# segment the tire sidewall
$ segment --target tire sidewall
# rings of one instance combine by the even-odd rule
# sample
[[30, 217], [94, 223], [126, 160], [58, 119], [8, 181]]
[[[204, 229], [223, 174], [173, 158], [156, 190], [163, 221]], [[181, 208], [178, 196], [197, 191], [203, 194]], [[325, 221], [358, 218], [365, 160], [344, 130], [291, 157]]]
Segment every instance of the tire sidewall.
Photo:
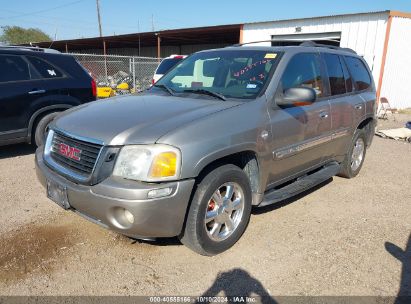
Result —
[[[228, 170], [222, 173], [218, 176], [213, 176], [210, 183], [206, 179], [206, 184], [200, 189], [199, 202], [196, 217], [196, 228], [198, 241], [201, 247], [209, 254], [216, 254], [224, 251], [233, 246], [243, 234], [248, 224], [251, 212], [251, 188], [247, 177], [243, 171], [238, 168], [238, 170]], [[218, 242], [210, 239], [205, 228], [205, 215], [208, 202], [215, 191], [222, 185], [228, 182], [235, 182], [241, 187], [244, 195], [244, 208], [241, 220], [238, 226], [232, 235], [230, 235], [227, 239]]]
[[34, 142], [36, 146], [40, 146], [44, 144], [45, 140], [45, 130], [49, 123], [59, 114], [58, 112], [54, 112], [46, 115], [42, 118], [40, 120], [36, 126], [35, 129], [34, 138]]
[[[350, 176], [351, 177], [355, 177], [360, 171], [364, 163], [366, 152], [366, 135], [364, 130], [362, 129], [358, 129], [355, 133], [352, 141], [351, 144], [349, 152], [347, 156], [346, 164], [348, 172]], [[351, 160], [355, 144], [358, 139], [358, 138], [362, 138], [364, 145], [363, 159], [359, 167], [354, 171], [352, 170], [351, 165]]]

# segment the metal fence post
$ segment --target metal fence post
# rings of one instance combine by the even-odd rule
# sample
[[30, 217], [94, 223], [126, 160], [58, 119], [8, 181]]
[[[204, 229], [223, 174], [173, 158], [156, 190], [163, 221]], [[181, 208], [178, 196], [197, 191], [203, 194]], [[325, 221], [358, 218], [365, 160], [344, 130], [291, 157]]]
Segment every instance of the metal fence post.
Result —
[[136, 92], [136, 76], [135, 69], [136, 71], [135, 66], [135, 57], [132, 57], [133, 65], [133, 87]]

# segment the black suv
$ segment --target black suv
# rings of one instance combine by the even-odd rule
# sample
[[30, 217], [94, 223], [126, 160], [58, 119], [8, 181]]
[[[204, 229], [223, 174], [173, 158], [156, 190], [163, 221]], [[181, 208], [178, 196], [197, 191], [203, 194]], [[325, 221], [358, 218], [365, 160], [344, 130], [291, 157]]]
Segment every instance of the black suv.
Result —
[[66, 54], [62, 54], [55, 50], [38, 48], [24, 47], [0, 46], [0, 146], [8, 144], [23, 142], [34, 143], [39, 146], [43, 143], [45, 130], [50, 121], [60, 112], [70, 108], [96, 99], [96, 88], [94, 80], [72, 56]]

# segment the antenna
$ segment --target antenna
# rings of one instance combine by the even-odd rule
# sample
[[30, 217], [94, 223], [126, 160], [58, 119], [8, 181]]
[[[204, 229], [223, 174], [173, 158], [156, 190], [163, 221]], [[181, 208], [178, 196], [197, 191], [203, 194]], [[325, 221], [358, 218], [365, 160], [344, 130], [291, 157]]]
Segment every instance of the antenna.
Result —
[[57, 39], [57, 36], [58, 28], [56, 25], [56, 29], [53, 40], [51, 42], [50, 46], [48, 48], [50, 49], [54, 43]]

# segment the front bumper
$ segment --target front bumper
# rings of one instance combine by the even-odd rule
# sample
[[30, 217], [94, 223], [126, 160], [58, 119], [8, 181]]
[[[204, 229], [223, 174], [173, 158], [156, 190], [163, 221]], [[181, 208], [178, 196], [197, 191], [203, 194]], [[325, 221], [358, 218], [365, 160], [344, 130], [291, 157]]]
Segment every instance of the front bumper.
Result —
[[[52, 181], [66, 188], [71, 210], [98, 224], [130, 237], [139, 238], [172, 237], [180, 234], [182, 230], [185, 216], [195, 179], [184, 180], [175, 182], [156, 184], [145, 183], [110, 177], [98, 184], [93, 186], [80, 185], [70, 181], [53, 171], [44, 163], [42, 146], [36, 150], [36, 174], [42, 185], [46, 188], [47, 180]], [[173, 189], [170, 196], [148, 200], [147, 195], [150, 190], [165, 188], [169, 187]], [[134, 223], [126, 222], [121, 218], [122, 214], [118, 211], [125, 209], [132, 213], [134, 217]]]

